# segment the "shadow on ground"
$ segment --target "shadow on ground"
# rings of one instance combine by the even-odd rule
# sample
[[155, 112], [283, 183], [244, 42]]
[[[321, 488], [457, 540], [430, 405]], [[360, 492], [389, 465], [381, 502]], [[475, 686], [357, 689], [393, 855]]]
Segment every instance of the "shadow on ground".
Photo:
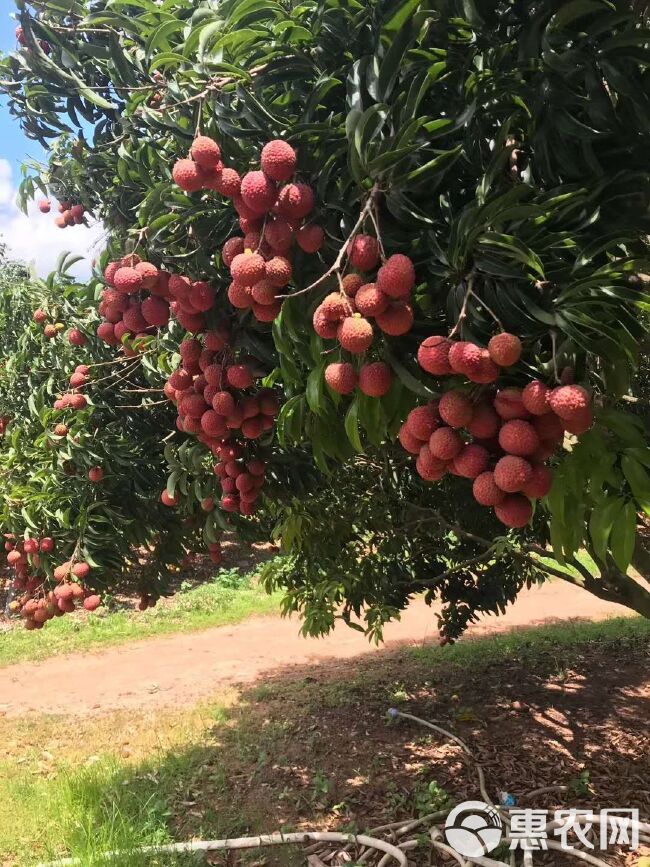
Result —
[[[479, 792], [474, 772], [464, 763], [459, 747], [410, 722], [388, 722], [385, 711], [392, 705], [455, 731], [466, 741], [483, 766], [492, 797], [505, 790], [518, 796], [538, 787], [559, 784], [571, 786], [562, 807], [638, 807], [642, 816], [650, 816], [650, 672], [650, 632], [633, 621], [623, 621], [616, 630], [610, 624], [523, 630], [493, 638], [470, 640], [451, 648], [399, 649], [352, 661], [275, 671], [253, 688], [244, 690], [237, 705], [222, 711], [201, 746], [166, 755], [143, 766], [117, 771], [102, 791], [88, 792], [88, 779], [70, 780], [73, 809], [78, 812], [72, 848], [83, 848], [89, 837], [100, 839], [107, 825], [124, 822], [143, 840], [207, 838], [303, 828], [360, 829], [434, 810], [445, 802], [478, 798]], [[263, 865], [303, 863], [298, 857], [276, 852], [253, 855], [248, 863]], [[536, 799], [535, 807], [554, 807], [554, 795]], [[221, 864], [244, 864], [233, 855], [212, 861]], [[616, 865], [635, 863], [622, 857], [609, 859]], [[171, 863], [145, 859], [142, 864]]]

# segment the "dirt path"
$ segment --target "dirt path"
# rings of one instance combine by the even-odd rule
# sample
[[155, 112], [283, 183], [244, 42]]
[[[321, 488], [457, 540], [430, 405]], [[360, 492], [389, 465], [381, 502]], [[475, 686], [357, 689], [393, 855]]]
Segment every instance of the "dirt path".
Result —
[[[305, 639], [300, 636], [298, 619], [252, 618], [238, 625], [134, 642], [104, 651], [59, 657], [42, 662], [20, 664], [0, 670], [0, 715], [19, 716], [29, 713], [66, 714], [91, 714], [132, 707], [141, 709], [169, 704], [181, 706], [195, 702], [235, 683], [250, 683], [281, 668], [341, 660], [381, 652], [381, 648], [370, 645], [362, 634], [343, 626], [324, 639]], [[630, 613], [621, 606], [605, 603], [586, 592], [560, 581], [522, 592], [505, 616], [484, 618], [469, 630], [474, 635], [497, 633], [511, 628], [574, 618], [598, 619]], [[401, 621], [389, 625], [385, 631], [386, 646], [419, 645], [437, 639], [436, 612], [418, 600], [404, 614]]]

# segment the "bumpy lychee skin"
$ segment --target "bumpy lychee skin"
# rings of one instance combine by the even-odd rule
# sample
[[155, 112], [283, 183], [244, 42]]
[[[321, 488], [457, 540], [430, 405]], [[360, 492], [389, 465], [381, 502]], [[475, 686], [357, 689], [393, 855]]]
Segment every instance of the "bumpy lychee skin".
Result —
[[552, 412], [536, 417], [531, 421], [541, 441], [556, 445], [562, 442], [564, 438], [564, 424], [560, 418]]
[[280, 256], [276, 256], [267, 261], [265, 267], [265, 271], [266, 279], [276, 287], [281, 288], [287, 285], [290, 281], [292, 277], [292, 266], [287, 258]]
[[485, 349], [481, 349], [479, 355], [479, 361], [475, 368], [468, 373], [468, 377], [471, 381], [482, 384], [486, 384], [494, 382], [498, 379], [500, 372], [498, 367], [489, 356], [489, 352]]
[[499, 444], [504, 451], [510, 454], [523, 457], [531, 455], [536, 451], [540, 444], [539, 437], [533, 425], [524, 420], [519, 419], [516, 419], [505, 422], [499, 432]]
[[340, 394], [346, 395], [352, 392], [357, 384], [357, 375], [350, 363], [342, 362], [344, 363], [333, 363], [326, 366], [324, 373], [326, 383], [332, 390]]
[[351, 314], [351, 305], [347, 298], [338, 292], [334, 292], [327, 295], [323, 300], [319, 308], [325, 318], [333, 322], [338, 322], [342, 319]]
[[287, 184], [280, 192], [277, 199], [277, 211], [281, 216], [290, 221], [299, 220], [308, 215], [312, 210], [314, 206], [314, 194], [312, 189], [308, 185], [302, 184]]
[[373, 397], [382, 397], [389, 391], [393, 380], [391, 369], [384, 362], [375, 362], [361, 366], [359, 373], [359, 388], [363, 394]]
[[237, 171], [231, 168], [224, 168], [221, 173], [220, 177], [215, 187], [218, 192], [227, 197], [232, 198], [239, 195], [241, 186], [241, 179]]
[[294, 235], [292, 228], [286, 220], [282, 218], [278, 218], [267, 222], [264, 228], [264, 239], [275, 253], [286, 254], [292, 246]]
[[159, 271], [151, 262], [139, 262], [133, 268], [140, 274], [142, 281], [142, 287], [150, 290], [157, 284], [159, 277]]
[[251, 307], [253, 302], [251, 293], [252, 291], [251, 287], [247, 286], [242, 286], [234, 281], [228, 288], [227, 293], [228, 299], [233, 306], [238, 309], [247, 309]]
[[79, 329], [73, 328], [68, 333], [68, 340], [72, 345], [80, 347], [85, 345], [87, 343], [87, 339], [83, 333]]
[[343, 277], [341, 283], [344, 293], [350, 297], [354, 298], [359, 290], [365, 283], [364, 279], [361, 275], [354, 273], [349, 273]]
[[522, 397], [522, 390], [514, 387], [508, 387], [497, 392], [494, 402], [494, 407], [499, 416], [504, 420], [517, 419], [517, 418], [524, 419], [529, 418], [530, 414], [523, 404]]
[[325, 235], [323, 228], [315, 224], [309, 224], [300, 228], [296, 233], [296, 240], [299, 247], [305, 252], [310, 254], [314, 254], [320, 250], [324, 243]]
[[398, 437], [403, 448], [408, 452], [412, 454], [418, 455], [422, 447], [423, 443], [408, 430], [406, 424], [403, 424], [399, 430]]
[[115, 262], [110, 262], [104, 270], [103, 274], [105, 282], [110, 286], [114, 286], [114, 278], [116, 273], [122, 266], [122, 261], [113, 261]]
[[352, 266], [360, 271], [366, 272], [374, 269], [379, 261], [379, 246], [376, 238], [369, 235], [361, 234], [354, 237], [350, 243], [348, 249], [349, 260]]
[[193, 141], [190, 152], [193, 159], [202, 169], [212, 170], [220, 164], [221, 160], [221, 151], [219, 145], [214, 140], [207, 136], [199, 135]]
[[101, 606], [102, 602], [101, 597], [95, 594], [93, 594], [85, 598], [83, 602], [83, 606], [86, 611], [90, 612], [94, 611]]
[[257, 283], [252, 287], [251, 294], [253, 299], [257, 304], [264, 305], [271, 305], [275, 304], [277, 291], [276, 287], [266, 278]]
[[589, 394], [585, 389], [577, 385], [568, 385], [558, 387], [551, 392], [548, 398], [548, 402], [551, 409], [563, 420], [569, 421], [584, 414], [589, 407]]
[[414, 436], [423, 442], [427, 442], [433, 433], [440, 425], [440, 420], [435, 403], [417, 407], [410, 411], [407, 417], [405, 424], [408, 431]]
[[433, 335], [425, 339], [420, 346], [418, 350], [417, 357], [418, 362], [422, 369], [431, 374], [437, 376], [442, 376], [449, 375], [452, 371], [449, 362], [449, 354], [451, 346], [451, 342], [445, 337], [437, 335]]
[[124, 294], [133, 294], [139, 291], [142, 287], [142, 277], [133, 267], [121, 267], [115, 274], [113, 280], [115, 288], [120, 292]]
[[270, 210], [274, 205], [278, 195], [276, 185], [261, 171], [252, 171], [244, 175], [241, 182], [240, 194], [245, 204], [256, 214], [263, 214]]
[[581, 435], [587, 431], [592, 427], [594, 419], [593, 414], [589, 407], [582, 412], [576, 414], [570, 419], [565, 419], [564, 424], [566, 431], [577, 436]]
[[490, 356], [494, 363], [502, 367], [510, 367], [519, 361], [522, 353], [522, 345], [520, 339], [515, 335], [504, 332], [491, 338], [488, 344], [488, 349]]
[[373, 333], [372, 324], [358, 314], [353, 314], [352, 316], [348, 316], [344, 319], [339, 327], [337, 335], [340, 343], [343, 348], [353, 354], [361, 354], [367, 350], [372, 343], [373, 337]]
[[172, 507], [177, 506], [180, 501], [179, 493], [175, 492], [173, 496], [168, 494], [167, 490], [163, 490], [160, 496], [160, 500], [163, 504], [168, 507]]
[[431, 482], [439, 481], [447, 472], [447, 463], [433, 456], [427, 444], [420, 448], [416, 462], [416, 470], [421, 477], [425, 480]]
[[156, 327], [161, 327], [167, 324], [169, 320], [169, 305], [164, 299], [157, 296], [151, 296], [142, 303], [141, 309], [142, 315], [148, 325]]
[[172, 176], [175, 183], [183, 190], [187, 192], [197, 192], [203, 187], [205, 176], [200, 166], [192, 160], [188, 159], [182, 159], [176, 162], [172, 170]]
[[228, 239], [225, 243], [222, 249], [221, 254], [223, 262], [226, 267], [230, 267], [235, 257], [243, 253], [244, 251], [244, 238], [237, 236]]
[[266, 276], [266, 264], [263, 257], [257, 253], [247, 252], [235, 256], [231, 264], [230, 270], [234, 281], [242, 286], [247, 286], [251, 287]]
[[324, 339], [332, 339], [336, 338], [338, 330], [338, 320], [329, 320], [324, 311], [320, 305], [314, 312], [312, 321], [314, 330], [318, 336]]
[[500, 424], [500, 420], [492, 405], [485, 402], [482, 402], [475, 405], [473, 415], [471, 420], [466, 427], [468, 432], [477, 439], [490, 439], [496, 436], [498, 432]]
[[415, 271], [412, 260], [408, 256], [401, 254], [395, 254], [390, 256], [378, 271], [377, 280], [378, 286], [384, 293], [393, 298], [407, 298], [415, 284]]
[[508, 493], [513, 493], [521, 491], [525, 485], [529, 482], [532, 476], [532, 466], [528, 461], [521, 457], [510, 455], [506, 455], [497, 462], [494, 472], [495, 483], [504, 491]]
[[432, 433], [428, 443], [432, 455], [437, 458], [444, 461], [451, 461], [459, 454], [463, 447], [463, 442], [457, 431], [447, 427], [440, 427]]
[[489, 453], [483, 446], [473, 443], [465, 445], [453, 461], [454, 471], [460, 476], [471, 479], [475, 479], [479, 475], [486, 470], [489, 460]]
[[531, 499], [538, 499], [546, 496], [549, 492], [552, 486], [553, 480], [553, 474], [552, 470], [542, 464], [532, 464], [532, 474], [530, 479], [522, 489], [522, 493], [527, 497]]
[[97, 337], [104, 342], [110, 345], [115, 345], [119, 342], [115, 335], [113, 323], [108, 322], [103, 322], [97, 327], [96, 331]]
[[476, 501], [481, 505], [489, 507], [498, 505], [507, 496], [497, 485], [494, 478], [494, 473], [490, 471], [484, 471], [477, 476], [474, 480], [473, 487], [473, 494]]
[[471, 421], [474, 411], [472, 402], [466, 395], [459, 391], [451, 390], [442, 395], [438, 408], [440, 416], [445, 423], [453, 428], [457, 428], [466, 427]]
[[389, 298], [382, 292], [378, 288], [375, 283], [368, 283], [360, 287], [355, 296], [355, 305], [359, 313], [365, 316], [376, 316], [384, 312], [387, 308], [389, 304]]
[[459, 374], [468, 375], [470, 370], [477, 368], [480, 364], [480, 347], [466, 341], [457, 341], [450, 346], [448, 360], [452, 371]]
[[390, 336], [401, 336], [409, 332], [413, 324], [414, 318], [413, 310], [410, 305], [405, 302], [397, 302], [392, 304], [383, 312], [376, 317], [377, 324], [382, 331]]
[[289, 180], [295, 172], [297, 161], [297, 155], [293, 148], [285, 141], [277, 139], [267, 143], [262, 150], [261, 155], [261, 163], [262, 171], [271, 179], [278, 182], [284, 182]]
[[519, 494], [515, 494], [510, 496], [505, 497], [502, 502], [495, 506], [495, 513], [498, 519], [506, 526], [512, 528], [521, 528], [528, 524], [532, 515], [532, 504], [526, 497]]
[[536, 379], [529, 383], [522, 391], [522, 402], [525, 408], [534, 416], [542, 416], [548, 413], [550, 408], [548, 401], [551, 390], [541, 381]]
[[230, 385], [235, 388], [242, 389], [248, 388], [252, 386], [254, 382], [253, 374], [246, 365], [233, 365], [227, 368], [226, 373], [227, 380]]

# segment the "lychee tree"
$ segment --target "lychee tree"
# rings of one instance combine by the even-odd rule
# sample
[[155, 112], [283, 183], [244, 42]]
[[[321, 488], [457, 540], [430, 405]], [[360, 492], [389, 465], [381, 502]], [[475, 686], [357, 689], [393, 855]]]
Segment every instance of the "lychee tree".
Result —
[[[361, 613], [374, 634], [421, 589], [447, 603], [444, 631], [453, 638], [478, 611], [501, 609], [525, 583], [552, 573], [648, 615], [650, 596], [643, 582], [626, 575], [639, 541], [637, 525], [650, 508], [650, 456], [643, 417], [623, 409], [647, 338], [647, 234], [650, 227], [648, 32], [643, 12], [630, 2], [383, 2], [227, 0], [221, 4], [142, 0], [17, 2], [17, 51], [3, 60], [2, 87], [26, 133], [52, 149], [47, 165], [28, 167], [20, 198], [58, 200], [63, 224], [91, 215], [105, 224], [110, 237], [88, 290], [98, 303], [98, 338], [132, 358], [155, 359], [166, 395], [179, 411], [174, 436], [186, 459], [173, 458], [164, 502], [190, 512], [210, 481], [218, 485], [203, 536], [213, 546], [224, 526], [244, 527], [260, 504], [292, 558], [267, 581], [287, 589], [286, 608], [303, 610], [308, 631], [327, 630], [338, 610]], [[590, 569], [575, 557], [582, 548], [594, 559]]]

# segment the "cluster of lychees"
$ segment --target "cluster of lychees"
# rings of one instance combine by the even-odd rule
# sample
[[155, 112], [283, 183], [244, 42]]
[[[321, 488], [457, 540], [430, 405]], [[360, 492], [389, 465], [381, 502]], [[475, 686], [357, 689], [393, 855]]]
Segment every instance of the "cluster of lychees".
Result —
[[282, 309], [278, 293], [291, 281], [293, 270], [290, 256], [294, 242], [304, 251], [313, 254], [321, 248], [325, 235], [321, 227], [307, 220], [314, 207], [314, 193], [309, 185], [291, 182], [297, 167], [297, 156], [292, 146], [282, 140], [274, 140], [265, 145], [261, 153], [260, 169], [247, 172], [241, 178], [235, 169], [223, 167], [219, 145], [209, 137], [199, 136], [193, 142], [189, 158], [177, 162], [173, 170], [173, 178], [181, 188], [189, 192], [205, 189], [212, 189], [231, 199], [238, 214], [242, 234], [228, 238], [222, 250], [222, 260], [230, 270], [232, 281], [228, 290], [228, 299], [234, 307], [241, 310], [250, 309], [259, 322], [272, 322]]
[[[178, 411], [177, 427], [184, 432], [195, 435], [224, 463], [240, 460], [244, 453], [244, 444], [233, 440], [238, 435], [250, 444], [272, 428], [279, 409], [279, 400], [271, 389], [253, 390], [255, 378], [250, 366], [234, 360], [227, 333], [210, 331], [204, 335], [204, 344], [196, 338], [186, 338], [180, 345], [181, 366], [171, 374], [164, 388], [166, 396], [176, 404]], [[263, 470], [261, 480], [255, 490], [230, 490], [230, 485], [222, 485], [223, 493], [221, 505], [225, 511], [240, 511], [243, 515], [252, 513], [263, 482]], [[164, 491], [161, 500], [168, 505], [176, 505], [176, 497], [172, 498]]]
[[[85, 208], [81, 203], [73, 204], [67, 201], [63, 201], [58, 204], [59, 215], [55, 219], [55, 225], [60, 228], [65, 228], [69, 226], [84, 224]], [[51, 212], [51, 202], [47, 199], [41, 199], [38, 204], [40, 212], [46, 214]]]
[[79, 410], [83, 409], [89, 404], [86, 396], [79, 390], [90, 382], [90, 369], [88, 365], [81, 364], [76, 367], [70, 378], [70, 391], [55, 400], [53, 407], [56, 410], [70, 409], [75, 410]]
[[[343, 350], [353, 355], [361, 355], [370, 349], [374, 336], [372, 319], [381, 331], [390, 336], [401, 336], [409, 331], [413, 323], [413, 312], [409, 299], [415, 283], [415, 270], [410, 258], [402, 254], [394, 254], [387, 258], [379, 268], [373, 281], [368, 274], [378, 267], [380, 259], [380, 247], [376, 237], [359, 233], [351, 240], [346, 251], [349, 265], [354, 269], [341, 278], [339, 291], [328, 294], [314, 311], [313, 326], [316, 333], [324, 339], [336, 339]], [[382, 362], [374, 362], [361, 366], [358, 373], [351, 362], [335, 362], [325, 368], [325, 379], [329, 386], [338, 393], [349, 394], [357, 387], [364, 393], [377, 398], [387, 393], [392, 383], [391, 369]]]
[[28, 630], [39, 629], [51, 618], [73, 612], [80, 602], [87, 611], [93, 611], [101, 605], [101, 598], [94, 594], [89, 594], [84, 588], [83, 583], [90, 573], [90, 566], [84, 562], [67, 562], [56, 567], [54, 571], [54, 578], [58, 582], [54, 590], [46, 591], [41, 577], [30, 574], [30, 570], [38, 570], [41, 565], [41, 554], [49, 555], [55, 550], [55, 540], [50, 537], [16, 540], [12, 534], [5, 534], [5, 546], [7, 563], [14, 571], [14, 588], [21, 593], [10, 605], [10, 609], [24, 618], [24, 625]]
[[[416, 470], [427, 481], [439, 481], [447, 472], [473, 480], [473, 496], [482, 506], [493, 507], [497, 516], [507, 527], [524, 527], [532, 515], [532, 500], [546, 496], [551, 488], [553, 475], [545, 463], [564, 440], [565, 432], [581, 434], [591, 426], [593, 419], [588, 391], [577, 385], [565, 385], [552, 389], [539, 380], [533, 380], [523, 388], [509, 387], [472, 394], [456, 388], [446, 391], [440, 399], [412, 410], [399, 433], [400, 442], [408, 452], [417, 455]], [[459, 373], [474, 383], [487, 384], [495, 382], [502, 367], [509, 367], [519, 360], [522, 349], [519, 338], [506, 333], [492, 337], [486, 350], [469, 343], [436, 336], [426, 339], [418, 349], [419, 366], [438, 377]]]

